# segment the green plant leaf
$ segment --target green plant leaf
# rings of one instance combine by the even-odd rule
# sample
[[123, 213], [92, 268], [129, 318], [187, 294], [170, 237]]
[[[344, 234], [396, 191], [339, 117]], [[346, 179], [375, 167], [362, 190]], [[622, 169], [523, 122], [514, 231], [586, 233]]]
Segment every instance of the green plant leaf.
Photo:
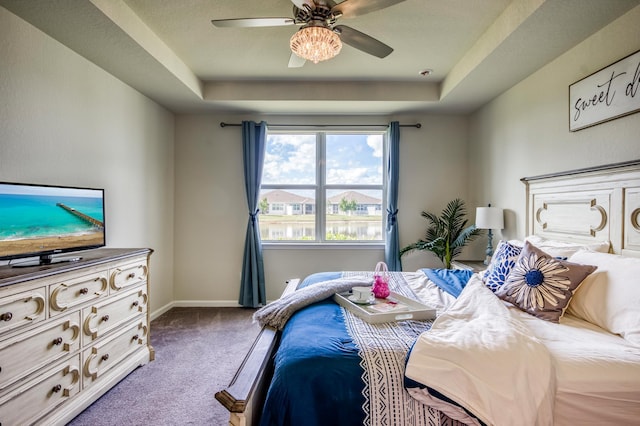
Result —
[[421, 214], [428, 222], [424, 237], [416, 242], [405, 247], [400, 250], [400, 256], [415, 250], [430, 251], [440, 259], [444, 264], [446, 268], [451, 268], [451, 262], [462, 253], [462, 248], [478, 236], [482, 234], [482, 230], [478, 229], [473, 225], [467, 226], [465, 202], [457, 198], [448, 203], [439, 217], [433, 213], [423, 211]]

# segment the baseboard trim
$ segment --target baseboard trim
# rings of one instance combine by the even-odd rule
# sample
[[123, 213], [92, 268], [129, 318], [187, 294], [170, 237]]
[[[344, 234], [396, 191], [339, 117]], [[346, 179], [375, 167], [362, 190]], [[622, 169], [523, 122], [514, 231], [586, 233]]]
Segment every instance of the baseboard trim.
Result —
[[150, 314], [150, 318], [152, 321], [164, 313], [175, 307], [242, 307], [237, 301], [233, 300], [178, 300], [169, 303], [158, 309], [154, 311]]
[[219, 300], [221, 301], [213, 300], [208, 301], [196, 300], [179, 300], [174, 302], [174, 307], [242, 307], [237, 301], [233, 300]]
[[162, 307], [150, 313], [150, 319], [151, 321], [155, 319], [172, 308], [174, 307], [174, 302], [170, 302]]

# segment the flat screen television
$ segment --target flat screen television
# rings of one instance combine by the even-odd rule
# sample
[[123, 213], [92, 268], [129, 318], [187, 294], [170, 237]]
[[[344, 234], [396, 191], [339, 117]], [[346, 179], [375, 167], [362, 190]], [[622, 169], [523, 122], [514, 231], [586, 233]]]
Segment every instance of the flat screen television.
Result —
[[[0, 260], [11, 260], [10, 264], [17, 267], [38, 265], [69, 261], [79, 260], [79, 257], [54, 257], [55, 254], [73, 252], [101, 247], [106, 245], [104, 190], [87, 188], [17, 183], [0, 182]], [[35, 257], [38, 259], [26, 259]]]

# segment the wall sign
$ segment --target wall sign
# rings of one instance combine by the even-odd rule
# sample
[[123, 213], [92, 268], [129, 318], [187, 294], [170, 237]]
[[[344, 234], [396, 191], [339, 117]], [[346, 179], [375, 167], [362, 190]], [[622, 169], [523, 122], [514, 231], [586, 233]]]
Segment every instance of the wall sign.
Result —
[[640, 50], [576, 82], [569, 86], [569, 131], [575, 131], [626, 115], [640, 111]]

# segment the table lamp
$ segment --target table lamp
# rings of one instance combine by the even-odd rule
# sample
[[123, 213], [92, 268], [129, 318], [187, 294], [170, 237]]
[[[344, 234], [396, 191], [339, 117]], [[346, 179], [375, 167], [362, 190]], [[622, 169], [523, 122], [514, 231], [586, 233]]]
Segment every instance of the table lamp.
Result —
[[492, 238], [493, 239], [492, 229], [504, 229], [504, 217], [502, 208], [492, 207], [490, 203], [487, 207], [476, 207], [476, 227], [480, 229], [488, 229], [488, 242], [486, 250], [486, 256], [484, 262], [485, 265], [489, 265], [493, 252]]

